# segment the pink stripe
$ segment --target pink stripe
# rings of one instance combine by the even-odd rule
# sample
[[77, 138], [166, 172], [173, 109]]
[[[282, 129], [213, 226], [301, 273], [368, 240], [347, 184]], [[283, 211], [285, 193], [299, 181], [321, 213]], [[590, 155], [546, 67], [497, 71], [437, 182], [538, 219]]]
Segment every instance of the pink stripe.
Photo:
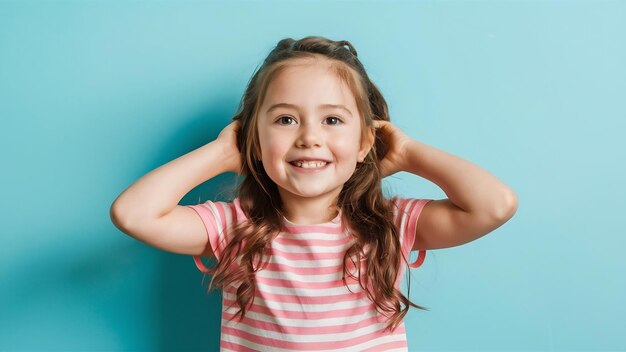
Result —
[[[335, 274], [343, 276], [343, 263], [333, 266], [325, 266], [317, 268], [313, 267], [294, 267], [278, 262], [270, 262], [265, 270], [276, 272], [288, 272], [303, 276], [308, 275], [312, 275]], [[349, 259], [345, 264], [346, 270], [350, 273], [355, 273], [357, 266]], [[360, 264], [361, 272], [365, 271], [366, 267], [365, 263], [365, 259], [362, 259]]]
[[257, 350], [251, 349], [242, 345], [230, 342], [224, 340], [220, 340], [220, 348], [226, 348], [234, 351], [243, 352], [258, 352]]
[[389, 350], [391, 349], [406, 348], [408, 347], [406, 339], [401, 341], [393, 341], [380, 344], [367, 349], [363, 350], [363, 352], [377, 352]]
[[[362, 291], [338, 295], [324, 296], [298, 296], [283, 294], [277, 294], [264, 291], [257, 287], [259, 294], [264, 300], [268, 301], [284, 303], [316, 304], [324, 304], [342, 302], [349, 302], [364, 299], [367, 297], [366, 292]], [[230, 286], [223, 291], [236, 296], [238, 290], [234, 287]]]
[[[276, 272], [284, 272], [295, 273], [299, 275], [316, 275], [331, 274], [335, 274], [343, 272], [343, 263], [335, 266], [306, 267], [295, 267], [280, 263], [270, 262], [265, 270]], [[351, 266], [347, 266], [348, 269], [356, 267], [353, 265], [349, 265]], [[348, 264], [352, 264], [352, 262], [348, 260]]]
[[[410, 234], [409, 238], [412, 238], [410, 242], [411, 243], [410, 248], [415, 240], [417, 221], [422, 210], [425, 205], [432, 200], [421, 199], [416, 201], [411, 211], [409, 219], [409, 226], [407, 230]], [[418, 250], [418, 257], [414, 263], [409, 264], [409, 267], [414, 268], [420, 267], [423, 263], [425, 259], [426, 254], [426, 250]]]
[[303, 225], [295, 227], [288, 225], [282, 226], [282, 230], [292, 234], [313, 233], [337, 234], [343, 234], [342, 228], [340, 226], [332, 227], [323, 226], [315, 225], [311, 226]]
[[204, 273], [209, 271], [209, 270], [203, 263], [200, 257], [198, 256], [193, 256], [193, 258], [197, 268], [202, 272]]
[[[340, 309], [329, 311], [312, 312], [284, 310], [278, 309], [271, 309], [265, 306], [257, 305], [256, 300], [250, 307], [249, 311], [264, 314], [273, 317], [273, 316], [286, 319], [299, 319], [303, 320], [337, 318], [345, 318], [366, 313], [374, 309], [373, 304], [365, 305], [357, 307]], [[231, 306], [238, 311], [239, 307], [235, 301], [224, 298], [223, 301], [223, 308], [226, 309]], [[223, 312], [222, 319], [226, 315], [231, 313]]]
[[222, 255], [223, 249], [220, 244], [220, 238], [223, 238], [219, 235], [220, 231], [217, 221], [215, 218], [215, 215], [212, 209], [207, 208], [208, 212], [208, 218], [210, 223], [214, 230], [209, 237], [211, 246], [218, 261], [221, 259]]
[[[389, 336], [381, 331], [371, 333], [351, 339], [326, 342], [294, 342], [258, 336], [239, 330], [227, 327], [223, 327], [222, 331], [227, 334], [239, 337], [261, 345], [281, 348], [296, 351], [310, 351], [333, 350], [339, 348], [344, 348], [367, 342], [379, 337]], [[399, 327], [396, 332], [401, 333], [405, 332], [404, 329]]]
[[[240, 323], [238, 321], [238, 317], [233, 319], [239, 324], [243, 324], [253, 327], [255, 331], [269, 331], [292, 335], [316, 335], [327, 334], [344, 333], [348, 331], [353, 331], [370, 326], [374, 326], [380, 322], [378, 317], [370, 317], [355, 323], [338, 325], [324, 326], [309, 326], [305, 327], [297, 326], [289, 326], [268, 322], [262, 321], [247, 317]], [[226, 320], [231, 319], [236, 315], [225, 313], [223, 316]], [[246, 328], [242, 328], [242, 330], [250, 330]]]
[[[207, 232], [207, 242], [213, 250], [214, 254], [218, 259], [222, 251], [216, 250], [217, 227], [213, 217], [212, 211], [208, 208], [206, 204], [200, 204], [193, 206], [187, 206], [194, 210], [201, 218]], [[208, 272], [208, 270], [202, 261], [200, 256], [193, 256], [197, 268], [202, 272]]]
[[[276, 287], [298, 288], [303, 289], [317, 289], [336, 288], [341, 287], [345, 285], [342, 279], [323, 282], [309, 282], [293, 280], [283, 279], [269, 278], [257, 276], [255, 279], [258, 283]], [[348, 276], [345, 279], [348, 284], [359, 282]]]
[[272, 254], [283, 258], [289, 260], [298, 260], [315, 261], [325, 259], [337, 259], [338, 255], [338, 252], [316, 253], [307, 252], [303, 253], [294, 253], [286, 252], [276, 248], [272, 248]]

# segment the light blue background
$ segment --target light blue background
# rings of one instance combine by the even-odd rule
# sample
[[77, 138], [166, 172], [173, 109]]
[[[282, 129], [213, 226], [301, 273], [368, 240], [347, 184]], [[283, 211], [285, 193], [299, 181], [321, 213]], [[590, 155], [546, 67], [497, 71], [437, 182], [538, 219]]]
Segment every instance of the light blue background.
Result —
[[[624, 252], [625, 171], [626, 89], [626, 3], [622, 1], [578, 1], [260, 2], [152, 2], [0, 1], [0, 98], [2, 170], [0, 284], [0, 350], [119, 351], [218, 350], [221, 298], [215, 291], [207, 296], [208, 277], [204, 282], [191, 257], [163, 252], [124, 235], [110, 222], [109, 207], [117, 195], [147, 172], [214, 139], [232, 117], [250, 75], [280, 38], [319, 35], [352, 41], [373, 81], [380, 87], [389, 104], [392, 120], [412, 137], [473, 162], [497, 176], [519, 195], [517, 215], [499, 229], [467, 245], [429, 252], [422, 268], [412, 270], [411, 300], [430, 309], [429, 313], [412, 308], [405, 321], [411, 351], [512, 351], [626, 350], [626, 282]], [[402, 172], [386, 180], [388, 192], [417, 197], [442, 199], [446, 195], [433, 183]], [[193, 204], [214, 197], [234, 180], [228, 173], [201, 185], [187, 195], [180, 204]]]

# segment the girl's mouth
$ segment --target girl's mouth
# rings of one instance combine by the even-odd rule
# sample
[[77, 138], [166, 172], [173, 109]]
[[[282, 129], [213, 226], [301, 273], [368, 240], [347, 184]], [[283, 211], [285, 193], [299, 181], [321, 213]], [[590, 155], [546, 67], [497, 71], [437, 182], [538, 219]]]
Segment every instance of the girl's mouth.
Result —
[[320, 168], [325, 166], [329, 163], [325, 161], [293, 161], [289, 163], [300, 168], [311, 169], [313, 169]]
[[293, 161], [288, 163], [293, 166], [295, 170], [299, 172], [310, 173], [315, 173], [320, 172], [326, 169], [332, 163], [324, 161]]

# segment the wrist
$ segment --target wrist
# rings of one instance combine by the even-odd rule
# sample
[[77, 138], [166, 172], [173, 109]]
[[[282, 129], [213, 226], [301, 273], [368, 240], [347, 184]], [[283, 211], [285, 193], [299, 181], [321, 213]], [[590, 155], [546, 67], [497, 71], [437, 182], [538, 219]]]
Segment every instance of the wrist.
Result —
[[215, 141], [219, 144], [219, 148], [221, 155], [221, 160], [223, 160], [223, 164], [225, 172], [232, 172], [238, 174], [241, 170], [241, 157], [239, 152], [237, 148], [233, 148], [230, 144], [219, 140]]
[[412, 140], [408, 140], [403, 143], [399, 149], [395, 163], [396, 169], [395, 171], [398, 172], [402, 171], [409, 172], [411, 171], [411, 152], [415, 147]]

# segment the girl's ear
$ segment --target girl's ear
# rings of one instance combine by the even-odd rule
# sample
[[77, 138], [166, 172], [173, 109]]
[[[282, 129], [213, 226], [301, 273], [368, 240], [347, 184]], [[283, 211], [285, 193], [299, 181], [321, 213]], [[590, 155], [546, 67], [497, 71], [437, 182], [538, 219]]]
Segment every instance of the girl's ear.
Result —
[[363, 162], [365, 158], [371, 149], [375, 140], [375, 136], [373, 131], [374, 127], [370, 128], [369, 127], [366, 138], [362, 140], [361, 144], [361, 148], [360, 148], [357, 161], [359, 162]]

